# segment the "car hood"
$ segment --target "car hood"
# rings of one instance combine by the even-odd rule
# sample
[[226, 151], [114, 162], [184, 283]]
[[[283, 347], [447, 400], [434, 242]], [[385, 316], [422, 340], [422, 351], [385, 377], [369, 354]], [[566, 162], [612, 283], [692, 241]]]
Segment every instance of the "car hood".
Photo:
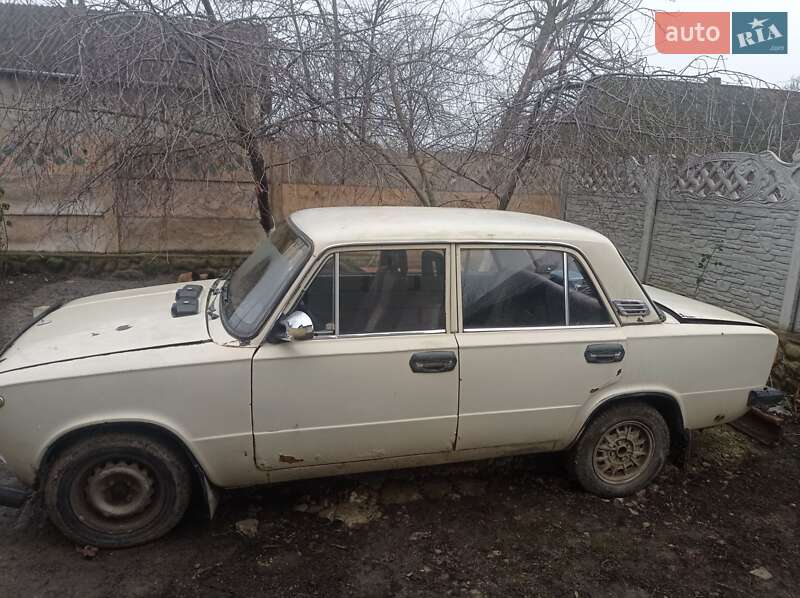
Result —
[[644, 285], [649, 296], [654, 302], [676, 315], [680, 321], [691, 322], [695, 321], [704, 322], [720, 322], [753, 325], [761, 325], [748, 318], [727, 310], [671, 292], [647, 285]]
[[173, 284], [128, 290], [87, 297], [69, 302], [38, 319], [14, 341], [0, 357], [0, 373], [16, 369], [95, 356], [159, 347], [209, 341], [204, 308], [209, 289], [213, 281], [202, 281], [203, 292], [199, 298], [200, 314], [175, 318], [170, 314], [176, 291], [183, 285]]

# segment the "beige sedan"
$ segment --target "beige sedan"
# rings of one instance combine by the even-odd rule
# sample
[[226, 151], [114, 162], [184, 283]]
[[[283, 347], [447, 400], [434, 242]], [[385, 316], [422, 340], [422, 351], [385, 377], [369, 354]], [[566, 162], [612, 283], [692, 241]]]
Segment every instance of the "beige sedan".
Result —
[[[768, 402], [778, 396], [764, 387], [778, 342], [772, 331], [740, 315], [640, 284], [608, 238], [585, 228], [545, 217], [497, 211], [385, 207], [314, 209], [298, 212], [276, 228], [231, 277], [196, 284], [158, 286], [79, 299], [44, 313], [0, 354], [0, 454], [22, 482], [39, 491], [53, 522], [75, 542], [106, 547], [131, 546], [163, 536], [183, 517], [193, 488], [212, 514], [218, 489], [333, 475], [544, 451], [567, 451], [570, 472], [585, 489], [608, 498], [637, 492], [658, 474], [670, 451], [684, 441], [686, 431], [728, 422], [742, 415], [753, 401]], [[27, 495], [0, 487], [0, 503], [19, 505]]]

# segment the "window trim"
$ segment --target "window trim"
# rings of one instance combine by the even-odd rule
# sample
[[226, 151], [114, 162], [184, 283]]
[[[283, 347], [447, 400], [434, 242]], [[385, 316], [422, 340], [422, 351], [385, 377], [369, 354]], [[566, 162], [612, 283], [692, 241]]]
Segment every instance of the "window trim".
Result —
[[[621, 325], [608, 299], [606, 292], [588, 262], [580, 252], [573, 246], [555, 243], [488, 243], [455, 243], [454, 251], [456, 259], [455, 271], [456, 295], [457, 306], [456, 311], [456, 331], [460, 333], [493, 332], [570, 330], [600, 328], [614, 328]], [[463, 318], [462, 267], [462, 250], [481, 249], [486, 250], [503, 249], [557, 251], [562, 253], [562, 266], [564, 274], [565, 325], [543, 326], [497, 327], [465, 328]], [[582, 266], [592, 282], [611, 321], [609, 324], [569, 324], [569, 312], [568, 273], [567, 269], [568, 255], [573, 256], [577, 263]]]
[[[450, 292], [452, 279], [451, 272], [451, 256], [452, 244], [444, 243], [402, 243], [398, 244], [363, 245], [359, 244], [332, 247], [319, 256], [299, 287], [297, 294], [287, 306], [291, 305], [296, 306], [303, 293], [307, 290], [330, 257], [334, 257], [334, 334], [316, 334], [312, 340], [323, 339], [337, 339], [402, 336], [425, 334], [445, 334], [452, 329], [452, 305]], [[426, 250], [428, 249], [444, 251], [445, 274], [444, 289], [442, 300], [445, 313], [445, 327], [440, 329], [340, 334], [339, 289], [340, 253], [393, 250]]]
[[570, 327], [570, 312], [569, 289], [569, 280], [568, 257], [566, 252], [562, 252], [562, 269], [563, 277], [564, 299], [565, 321], [565, 327]]
[[617, 324], [610, 324], [577, 325], [563, 326], [537, 326], [515, 327], [498, 327], [476, 328], [468, 328], [461, 331], [463, 333], [490, 332], [544, 331], [572, 330], [606, 328], [616, 328]]
[[329, 255], [321, 259], [319, 267], [315, 269], [309, 278], [308, 285], [303, 286], [297, 300], [295, 302], [295, 307], [302, 297], [304, 293], [308, 290], [318, 276], [326, 266], [329, 260], [333, 260], [333, 287], [332, 291], [333, 307], [332, 312], [334, 319], [334, 331], [315, 331], [315, 336], [328, 337], [335, 335], [337, 318], [338, 300], [337, 292], [338, 288], [337, 267], [338, 269], [338, 255]]

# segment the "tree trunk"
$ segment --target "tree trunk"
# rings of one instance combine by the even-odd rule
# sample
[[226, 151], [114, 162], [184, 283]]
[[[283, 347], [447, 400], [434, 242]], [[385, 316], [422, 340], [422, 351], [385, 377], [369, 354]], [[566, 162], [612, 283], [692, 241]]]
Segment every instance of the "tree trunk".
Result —
[[420, 157], [412, 128], [405, 113], [399, 91], [396, 70], [394, 64], [390, 62], [388, 70], [392, 99], [395, 110], [396, 118], [400, 129], [405, 139], [408, 153], [413, 159], [421, 181], [422, 189], [415, 185], [411, 186], [423, 206], [431, 207], [435, 205], [435, 199], [433, 189], [428, 176], [424, 162]]
[[257, 140], [252, 140], [246, 149], [251, 166], [251, 170], [256, 187], [256, 194], [259, 222], [263, 230], [268, 234], [274, 226], [274, 220], [270, 203], [270, 189], [268, 173], [268, 169], [259, 144]]
[[[234, 110], [229, 112], [229, 116], [240, 136], [240, 141], [248, 156], [255, 187], [259, 223], [267, 235], [275, 225], [270, 204], [270, 190], [267, 166], [258, 140], [254, 139], [251, 132], [245, 123], [246, 119], [246, 107], [237, 105]], [[215, 67], [208, 65], [206, 70], [211, 86], [212, 93], [221, 106], [227, 106], [229, 98], [225, 98], [221, 87], [217, 81]], [[201, 0], [206, 14], [211, 22], [218, 22], [210, 0]], [[262, 114], [271, 112], [271, 93], [265, 98], [263, 98], [260, 106]], [[213, 55], [213, 50], [209, 50], [209, 55]]]

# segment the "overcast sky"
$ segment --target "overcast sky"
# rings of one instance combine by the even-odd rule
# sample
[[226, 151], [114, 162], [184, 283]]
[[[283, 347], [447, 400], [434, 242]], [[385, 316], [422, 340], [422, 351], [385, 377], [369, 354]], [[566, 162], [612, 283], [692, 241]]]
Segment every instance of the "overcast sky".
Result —
[[[788, 12], [788, 54], [776, 55], [738, 55], [730, 54], [721, 57], [726, 69], [744, 72], [772, 83], [779, 84], [800, 73], [800, 2], [793, 0], [644, 0], [646, 8], [657, 10], [692, 12]], [[654, 46], [654, 35], [651, 28], [646, 38], [650, 47], [647, 53], [649, 62], [655, 66], [672, 69], [681, 69], [699, 57], [698, 56], [680, 55], [667, 55], [658, 53]], [[706, 62], [713, 64], [720, 57], [712, 56]]]

